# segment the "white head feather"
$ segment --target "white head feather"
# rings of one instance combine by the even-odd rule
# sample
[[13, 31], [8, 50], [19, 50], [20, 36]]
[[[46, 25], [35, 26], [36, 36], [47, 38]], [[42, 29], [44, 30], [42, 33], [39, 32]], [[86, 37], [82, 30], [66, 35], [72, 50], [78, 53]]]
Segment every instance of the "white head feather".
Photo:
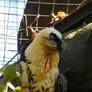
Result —
[[[45, 36], [49, 36], [50, 33], [55, 33], [58, 36], [59, 39], [62, 39], [62, 34], [53, 27], [47, 27], [47, 28], [41, 30], [39, 33], [36, 35], [36, 39], [37, 37], [41, 36], [41, 37], [44, 36], [45, 37]], [[41, 35], [42, 35], [42, 36]]]

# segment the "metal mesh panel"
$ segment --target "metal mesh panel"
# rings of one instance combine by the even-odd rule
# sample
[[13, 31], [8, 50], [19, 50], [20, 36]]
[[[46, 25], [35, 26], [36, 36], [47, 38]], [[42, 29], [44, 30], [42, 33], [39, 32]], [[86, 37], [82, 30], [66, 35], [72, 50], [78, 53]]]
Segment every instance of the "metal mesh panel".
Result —
[[[31, 38], [32, 38], [32, 30], [39, 30], [44, 28], [48, 26], [51, 20], [51, 15], [53, 12], [56, 16], [58, 12], [58, 11], [62, 11], [68, 14], [70, 14], [77, 9], [82, 5], [83, 5], [86, 0], [27, 0], [29, 1], [23, 0], [0, 0], [0, 67], [1, 67], [14, 56], [17, 52], [17, 44], [18, 46], [18, 51], [20, 51], [21, 46], [27, 41]], [[16, 57], [12, 62], [16, 61], [17, 59]], [[24, 14], [23, 16], [23, 12], [24, 10]], [[27, 1], [27, 5], [26, 3]], [[26, 6], [26, 8], [24, 7]], [[18, 37], [18, 41], [17, 39]], [[25, 8], [25, 11], [24, 9]]]
[[27, 41], [31, 38], [32, 38], [32, 30], [39, 30], [44, 28], [48, 26], [51, 20], [51, 14], [54, 13], [54, 15], [58, 15], [56, 14], [60, 11], [66, 12], [64, 13], [70, 14], [81, 6], [83, 5], [86, 0], [28, 0], [27, 3], [24, 13], [24, 15], [21, 22], [20, 29], [18, 33], [18, 50], [20, 51], [21, 46]]
[[[0, 68], [8, 61], [17, 53], [17, 33], [19, 29], [19, 27], [22, 17], [26, 2], [25, 0], [0, 0]], [[13, 62], [17, 60], [17, 57], [12, 61]]]

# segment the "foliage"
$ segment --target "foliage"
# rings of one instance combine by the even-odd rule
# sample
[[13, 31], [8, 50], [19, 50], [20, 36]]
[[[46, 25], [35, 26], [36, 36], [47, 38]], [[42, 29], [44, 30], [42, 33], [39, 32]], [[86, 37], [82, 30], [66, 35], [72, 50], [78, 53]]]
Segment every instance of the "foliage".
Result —
[[7, 92], [8, 88], [7, 90], [8, 87], [13, 90], [11, 91], [14, 92], [21, 90], [21, 87], [17, 86], [19, 87], [14, 87], [14, 85], [10, 82], [13, 81], [16, 77], [20, 77], [20, 74], [15, 70], [17, 70], [15, 66], [13, 65], [8, 65], [10, 66], [6, 66], [4, 70], [1, 70], [0, 68], [0, 73], [3, 74], [3, 78], [0, 79], [1, 80], [0, 87], [0, 92]]

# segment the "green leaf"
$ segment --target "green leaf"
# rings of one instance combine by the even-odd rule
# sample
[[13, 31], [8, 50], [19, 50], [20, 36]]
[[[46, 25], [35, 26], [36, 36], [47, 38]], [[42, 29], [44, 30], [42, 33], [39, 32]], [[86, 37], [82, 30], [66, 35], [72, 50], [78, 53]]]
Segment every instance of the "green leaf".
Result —
[[20, 77], [20, 73], [18, 72], [16, 72], [16, 77]]
[[21, 89], [21, 87], [19, 86], [15, 88], [17, 89], [15, 90], [20, 91]]
[[6, 84], [0, 84], [0, 90], [2, 90], [2, 91], [6, 88]]
[[3, 71], [4, 70], [0, 69], [0, 73], [3, 73]]
[[4, 70], [4, 75], [3, 82], [5, 83], [9, 81], [11, 81], [16, 78], [16, 67], [14, 65], [11, 65], [7, 66]]

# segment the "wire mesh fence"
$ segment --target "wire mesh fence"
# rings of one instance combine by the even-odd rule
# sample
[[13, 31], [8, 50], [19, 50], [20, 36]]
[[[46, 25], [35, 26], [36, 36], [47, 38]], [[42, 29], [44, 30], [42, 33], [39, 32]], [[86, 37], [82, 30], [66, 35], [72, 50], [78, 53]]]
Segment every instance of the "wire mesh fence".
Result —
[[[0, 68], [8, 61], [17, 53], [17, 35], [19, 27], [22, 17], [24, 9], [26, 4], [26, 0], [0, 0]], [[17, 57], [12, 61], [13, 62], [17, 60]]]
[[20, 29], [18, 33], [18, 50], [20, 51], [21, 46], [23, 46], [23, 44], [31, 38], [32, 38], [32, 32], [39, 31], [39, 30], [44, 28], [50, 25], [52, 19], [53, 22], [53, 18], [51, 17], [57, 17], [57, 15], [63, 12], [66, 14], [70, 14], [75, 11], [75, 10], [80, 8], [80, 6], [82, 6], [86, 0], [28, 0], [26, 6], [24, 13], [24, 15], [21, 22], [20, 27]]
[[[52, 15], [52, 12], [55, 16], [59, 14], [57, 13], [61, 11], [67, 14], [70, 14], [77, 9], [78, 9], [83, 5], [86, 0], [27, 0], [0, 0], [0, 68], [8, 61], [18, 52], [16, 51], [20, 51], [21, 46], [27, 41], [31, 38], [32, 38], [32, 34], [34, 30], [38, 30], [42, 29], [46, 27], [50, 24]], [[16, 58], [11, 62], [17, 61], [17, 56]], [[24, 11], [24, 16], [23, 14]], [[26, 9], [25, 7], [26, 5]], [[18, 37], [17, 35], [18, 33]]]

